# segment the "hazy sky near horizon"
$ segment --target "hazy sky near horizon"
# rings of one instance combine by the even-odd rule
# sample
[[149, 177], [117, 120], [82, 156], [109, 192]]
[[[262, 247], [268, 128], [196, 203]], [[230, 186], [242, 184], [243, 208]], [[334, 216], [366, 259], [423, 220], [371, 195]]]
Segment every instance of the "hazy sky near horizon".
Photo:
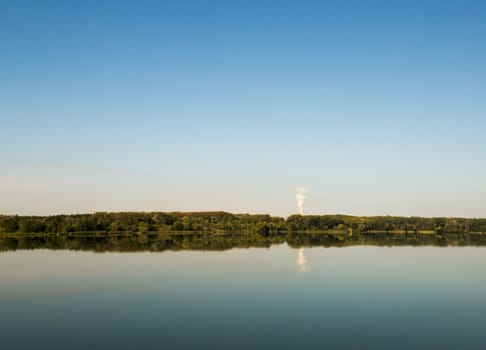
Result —
[[131, 210], [216, 210], [287, 215], [297, 212], [295, 190], [301, 185], [308, 189], [304, 213], [341, 213], [361, 215], [486, 216], [486, 1], [49, 1], [0, 1], [0, 214], [44, 214]]

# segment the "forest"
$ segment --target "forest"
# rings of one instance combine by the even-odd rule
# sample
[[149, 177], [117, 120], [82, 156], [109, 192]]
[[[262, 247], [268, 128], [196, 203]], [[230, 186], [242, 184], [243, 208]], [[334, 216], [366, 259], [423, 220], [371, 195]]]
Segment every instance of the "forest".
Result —
[[55, 234], [59, 235], [80, 234], [137, 234], [160, 233], [190, 233], [223, 234], [233, 233], [244, 234], [257, 234], [261, 236], [293, 234], [345, 234], [350, 235], [374, 233], [393, 234], [434, 234], [439, 235], [451, 233], [471, 234], [486, 233], [486, 218], [460, 218], [438, 217], [433, 218], [382, 216], [368, 217], [340, 215], [292, 215], [287, 218], [265, 215], [235, 214], [224, 212], [120, 212], [116, 213], [99, 212], [90, 214], [35, 216], [0, 215], [0, 234]]

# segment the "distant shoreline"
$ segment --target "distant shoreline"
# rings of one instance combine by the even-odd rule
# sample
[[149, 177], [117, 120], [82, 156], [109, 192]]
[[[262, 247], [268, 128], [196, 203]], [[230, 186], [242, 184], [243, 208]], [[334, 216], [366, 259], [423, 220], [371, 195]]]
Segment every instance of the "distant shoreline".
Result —
[[214, 212], [101, 212], [90, 214], [39, 216], [0, 215], [0, 235], [24, 234], [47, 235], [81, 235], [154, 234], [200, 234], [219, 235], [236, 233], [241, 234], [258, 234], [263, 236], [282, 234], [335, 235], [386, 234], [405, 235], [409, 234], [430, 235], [459, 234], [479, 234], [486, 233], [486, 218], [417, 217], [375, 216], [371, 217], [342, 215], [292, 215], [287, 218], [272, 216], [264, 214], [235, 214], [219, 211]]

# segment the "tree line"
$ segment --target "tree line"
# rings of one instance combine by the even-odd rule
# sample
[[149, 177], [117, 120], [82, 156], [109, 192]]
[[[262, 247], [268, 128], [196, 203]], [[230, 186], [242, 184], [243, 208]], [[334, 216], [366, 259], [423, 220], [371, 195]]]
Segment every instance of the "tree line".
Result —
[[48, 216], [32, 216], [0, 215], [0, 233], [7, 234], [13, 234], [34, 233], [39, 234], [102, 233], [141, 233], [188, 232], [211, 233], [257, 233], [263, 236], [267, 235], [287, 233], [345, 233], [350, 235], [360, 233], [433, 233], [437, 234], [454, 233], [486, 233], [486, 219], [478, 218], [452, 218], [440, 217], [432, 218], [383, 216], [369, 217], [338, 215], [293, 215], [287, 218], [264, 215], [236, 214], [224, 212], [121, 212], [117, 213], [100, 212], [92, 214], [58, 215]]

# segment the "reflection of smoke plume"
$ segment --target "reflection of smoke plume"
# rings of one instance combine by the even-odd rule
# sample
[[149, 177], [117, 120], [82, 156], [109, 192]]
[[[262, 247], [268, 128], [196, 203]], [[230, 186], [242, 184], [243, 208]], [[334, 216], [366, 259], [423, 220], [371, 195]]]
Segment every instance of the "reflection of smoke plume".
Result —
[[299, 210], [300, 215], [303, 215], [303, 208], [304, 202], [307, 196], [308, 191], [306, 188], [302, 187], [298, 187], [296, 190], [296, 194], [297, 206]]
[[304, 249], [305, 248], [301, 247], [298, 252], [297, 260], [296, 260], [299, 272], [307, 272], [309, 269], [308, 262], [304, 254]]

